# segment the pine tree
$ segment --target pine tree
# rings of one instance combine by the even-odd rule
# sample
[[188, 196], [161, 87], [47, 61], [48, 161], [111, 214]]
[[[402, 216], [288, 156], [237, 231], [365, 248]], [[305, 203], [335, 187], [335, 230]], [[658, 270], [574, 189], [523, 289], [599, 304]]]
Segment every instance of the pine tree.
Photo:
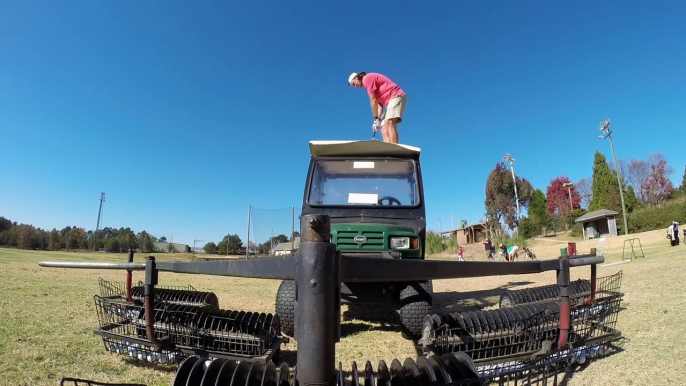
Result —
[[686, 166], [684, 169], [684, 173], [682, 179], [681, 185], [679, 189], [682, 193], [686, 193]]
[[540, 223], [546, 222], [548, 218], [546, 211], [547, 200], [544, 192], [540, 189], [536, 189], [532, 195], [531, 202], [528, 209], [528, 213], [529, 217], [535, 220]]
[[615, 176], [610, 169], [603, 154], [596, 150], [594, 160], [592, 190], [592, 199], [589, 205], [589, 211], [593, 211], [601, 209], [621, 209], [621, 203], [617, 203], [616, 208], [613, 208], [615, 194], [611, 193], [616, 191], [618, 196], [616, 181]]

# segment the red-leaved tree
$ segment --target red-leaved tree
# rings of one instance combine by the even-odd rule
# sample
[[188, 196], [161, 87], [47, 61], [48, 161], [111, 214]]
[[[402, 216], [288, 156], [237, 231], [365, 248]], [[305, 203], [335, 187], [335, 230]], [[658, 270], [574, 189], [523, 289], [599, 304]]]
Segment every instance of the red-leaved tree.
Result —
[[[567, 176], [559, 176], [552, 180], [547, 188], [546, 196], [547, 200], [546, 210], [549, 215], [555, 217], [565, 217], [571, 210], [580, 208], [581, 196], [577, 191], [575, 186], [565, 187], [564, 184], [572, 181]], [[570, 203], [570, 191], [571, 193], [571, 206]]]
[[674, 171], [671, 168], [667, 166], [666, 161], [663, 159], [651, 165], [651, 171], [649, 175], [642, 186], [642, 190], [645, 192], [648, 202], [653, 203], [659, 203], [667, 199], [674, 189], [672, 184], [668, 176]]

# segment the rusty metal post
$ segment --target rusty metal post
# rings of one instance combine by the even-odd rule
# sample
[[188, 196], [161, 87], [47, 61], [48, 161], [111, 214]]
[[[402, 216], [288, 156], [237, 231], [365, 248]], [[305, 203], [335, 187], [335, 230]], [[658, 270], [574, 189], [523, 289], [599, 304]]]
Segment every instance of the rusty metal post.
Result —
[[557, 347], [561, 347], [567, 344], [569, 331], [570, 331], [571, 319], [570, 294], [569, 285], [570, 287], [570, 271], [569, 256], [566, 256], [560, 259], [560, 268], [558, 271], [557, 283], [560, 288], [560, 303], [559, 326], [560, 333]]
[[301, 228], [301, 243], [296, 255], [296, 274], [295, 337], [298, 343], [297, 356], [297, 381], [304, 386], [332, 386], [336, 384], [335, 345], [340, 339], [340, 279], [338, 265], [339, 260], [335, 245], [331, 244], [330, 217], [325, 215], [307, 215], [302, 217]]

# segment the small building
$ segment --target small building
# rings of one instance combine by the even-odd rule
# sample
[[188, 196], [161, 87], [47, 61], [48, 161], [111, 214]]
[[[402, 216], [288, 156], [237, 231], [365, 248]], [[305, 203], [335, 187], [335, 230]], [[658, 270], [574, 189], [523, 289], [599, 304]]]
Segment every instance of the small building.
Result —
[[300, 242], [300, 237], [295, 237], [292, 241], [284, 242], [277, 244], [274, 248], [274, 254], [277, 256], [287, 256], [292, 255], [298, 250]]
[[583, 228], [583, 240], [597, 238], [603, 236], [617, 236], [618, 232], [617, 233], [616, 217], [619, 212], [607, 209], [602, 209], [587, 213], [575, 220], [575, 223], [581, 223]]
[[170, 252], [170, 246], [171, 244], [174, 253], [190, 253], [192, 248], [186, 244], [177, 243], [161, 242], [153, 242], [153, 249], [155, 252], [162, 253]]
[[458, 245], [462, 245], [478, 243], [484, 240], [487, 236], [487, 226], [483, 223], [478, 223], [458, 229], [444, 232], [441, 233], [441, 235], [448, 234], [452, 238], [457, 238]]

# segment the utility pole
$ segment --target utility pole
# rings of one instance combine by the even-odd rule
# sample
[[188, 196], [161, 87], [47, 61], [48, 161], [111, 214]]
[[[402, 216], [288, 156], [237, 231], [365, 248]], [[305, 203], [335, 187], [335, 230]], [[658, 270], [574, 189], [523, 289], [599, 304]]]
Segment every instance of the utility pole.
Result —
[[624, 234], [628, 236], [628, 224], [622, 186], [621, 179], [621, 171], [618, 163], [612, 138], [612, 132], [609, 128], [610, 124], [609, 118], [606, 118], [600, 125], [600, 129], [604, 134], [597, 137], [600, 141], [606, 138], [609, 138], [613, 155], [615, 165], [617, 173], [618, 186], [620, 195], [621, 205], [622, 205], [623, 223]]
[[511, 163], [510, 164], [513, 181], [515, 195], [517, 214], [517, 218], [515, 223], [517, 224], [517, 230], [518, 228], [518, 223], [521, 216], [520, 212], [520, 208], [517, 189], [516, 181], [516, 177], [515, 173], [514, 168], [515, 159], [510, 156], [512, 155], [508, 154], [505, 154], [504, 158], [503, 156], [503, 161]]
[[572, 182], [568, 182], [568, 183], [563, 184], [563, 187], [567, 187], [568, 189], [569, 196], [570, 202], [570, 210], [572, 211], [574, 210], [573, 205], [572, 197], [571, 192], [571, 188], [574, 184]]
[[273, 252], [273, 228], [271, 228], [270, 231], [270, 249], [269, 254], [272, 254]]
[[439, 220], [439, 231], [441, 235], [442, 238], [442, 225], [440, 217], [438, 220]]

